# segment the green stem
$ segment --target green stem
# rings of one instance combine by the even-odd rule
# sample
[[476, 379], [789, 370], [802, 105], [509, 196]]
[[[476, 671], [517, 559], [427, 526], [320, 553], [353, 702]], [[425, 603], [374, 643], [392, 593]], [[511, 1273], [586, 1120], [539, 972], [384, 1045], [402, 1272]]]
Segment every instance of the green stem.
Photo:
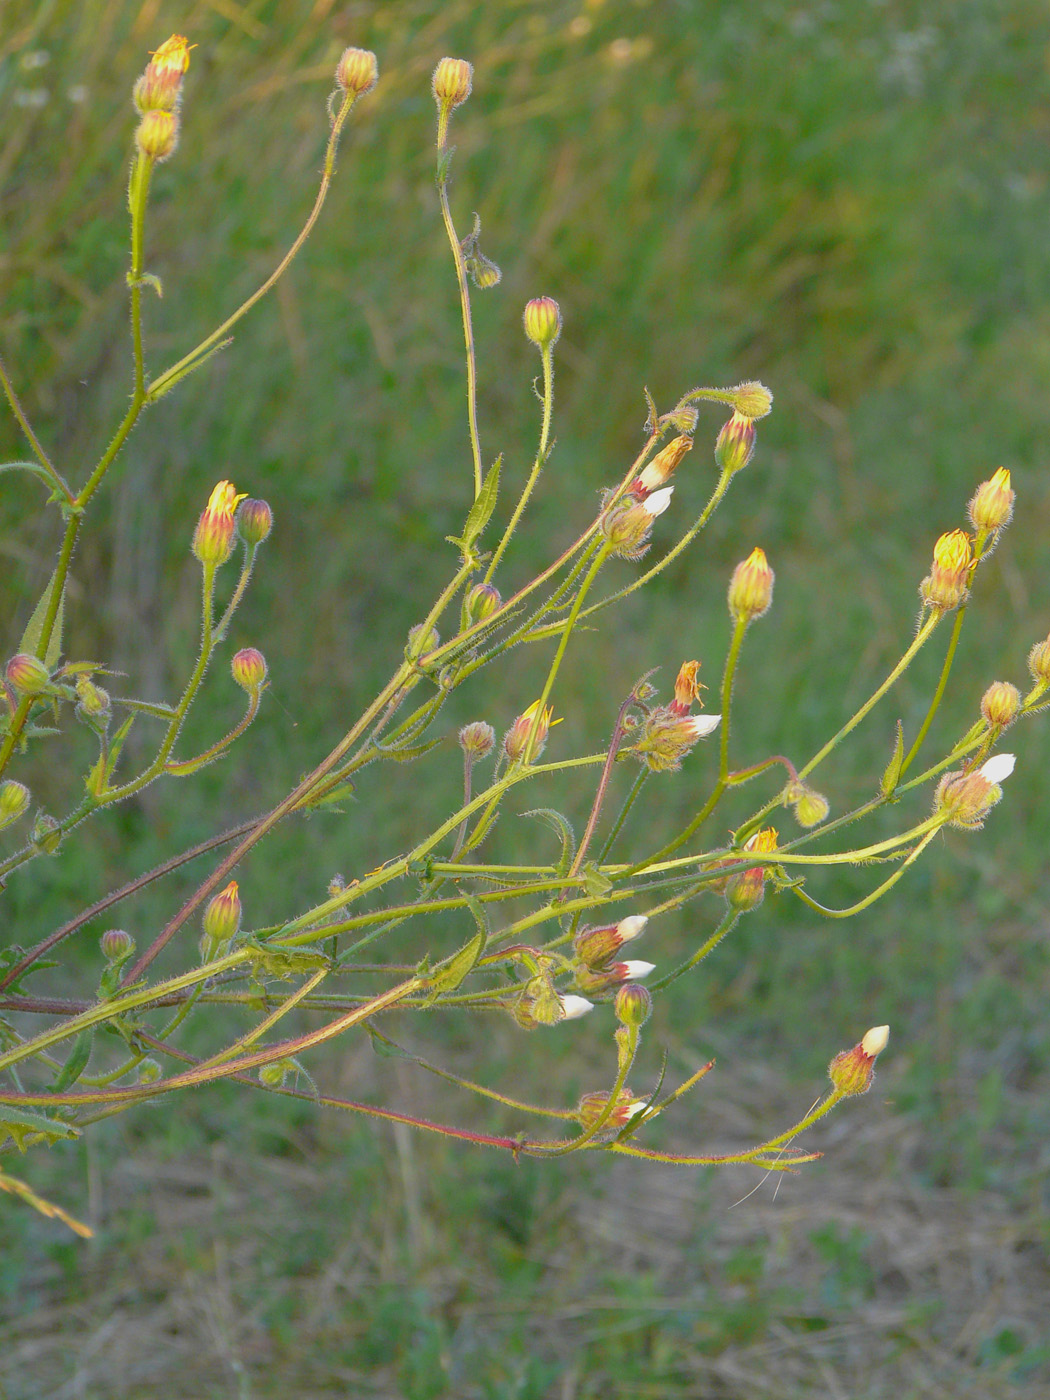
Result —
[[553, 346], [549, 344], [542, 347], [543, 391], [543, 413], [540, 440], [533, 466], [525, 487], [485, 573], [484, 583], [490, 583], [501, 559], [523, 515], [547, 456], [553, 404]]
[[739, 911], [728, 910], [716, 929], [694, 954], [686, 962], [660, 979], [650, 984], [650, 989], [654, 993], [671, 984], [705, 959], [732, 929], [741, 917]]
[[[480, 493], [482, 482], [481, 454], [477, 420], [477, 384], [476, 361], [467, 273], [462, 248], [453, 223], [447, 195], [447, 176], [439, 179], [438, 190], [443, 220], [453, 257], [460, 299], [466, 356], [468, 424], [473, 463], [475, 500]], [[445, 154], [444, 134], [439, 127], [439, 158]]]
[[923, 743], [940, 704], [946, 687], [960, 635], [966, 609], [964, 604], [957, 612], [937, 687], [919, 731], [902, 762], [899, 777], [904, 775]]

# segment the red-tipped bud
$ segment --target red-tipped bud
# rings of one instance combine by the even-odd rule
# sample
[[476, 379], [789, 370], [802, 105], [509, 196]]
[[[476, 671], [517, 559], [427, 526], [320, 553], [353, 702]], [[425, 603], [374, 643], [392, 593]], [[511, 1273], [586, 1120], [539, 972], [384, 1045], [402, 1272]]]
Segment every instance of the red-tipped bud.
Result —
[[586, 1094], [580, 1099], [575, 1116], [586, 1131], [602, 1120], [602, 1130], [618, 1131], [646, 1108], [646, 1101], [635, 1097], [626, 1086], [621, 1090], [611, 1111], [605, 1116], [611, 1098], [607, 1092], [597, 1092]]
[[232, 880], [226, 887], [211, 899], [205, 909], [202, 922], [203, 934], [200, 944], [201, 953], [203, 961], [210, 961], [222, 952], [239, 931], [242, 911], [237, 882]]
[[266, 540], [271, 532], [273, 523], [272, 509], [266, 501], [244, 497], [236, 513], [235, 524], [237, 532], [246, 544], [257, 546]]
[[649, 1018], [652, 1008], [652, 995], [643, 985], [631, 982], [621, 986], [617, 992], [614, 1001], [614, 1012], [621, 1024], [630, 1028], [641, 1028]]
[[208, 504], [197, 525], [192, 545], [193, 553], [203, 565], [214, 567], [220, 566], [228, 560], [233, 549], [234, 531], [234, 515], [238, 504], [245, 499], [244, 494], [237, 494], [233, 485], [228, 481], [220, 481], [212, 491]]
[[484, 721], [475, 721], [464, 726], [459, 732], [459, 742], [466, 756], [473, 762], [484, 758], [493, 750], [496, 738], [494, 728]]
[[1020, 712], [1021, 698], [1018, 688], [1011, 683], [998, 681], [991, 684], [985, 692], [981, 701], [981, 713], [990, 729], [1002, 732], [1016, 720]]
[[716, 463], [723, 472], [735, 473], [747, 466], [754, 452], [757, 434], [753, 420], [734, 410], [732, 417], [724, 424], [717, 437], [714, 452]]
[[953, 610], [968, 597], [967, 583], [973, 558], [970, 540], [964, 531], [957, 529], [941, 535], [935, 544], [931, 572], [920, 585], [920, 595], [924, 604], [936, 612], [942, 613]]
[[487, 619], [495, 613], [502, 603], [502, 598], [497, 588], [490, 583], [480, 583], [471, 588], [466, 599], [466, 613], [468, 626]]
[[860, 1042], [851, 1049], [837, 1054], [829, 1066], [829, 1076], [836, 1091], [843, 1096], [855, 1096], [867, 1092], [873, 1080], [875, 1060], [888, 1043], [889, 1026], [879, 1026], [868, 1031]]
[[652, 458], [635, 479], [631, 486], [631, 493], [642, 500], [654, 491], [666, 485], [682, 459], [693, 447], [692, 437], [683, 434], [674, 439]]
[[1000, 529], [1010, 522], [1016, 494], [1011, 487], [1011, 477], [1008, 468], [998, 468], [991, 479], [979, 486], [968, 507], [969, 517], [976, 531], [985, 533]]
[[984, 818], [1002, 796], [1001, 784], [1013, 771], [1016, 759], [1013, 754], [997, 754], [985, 761], [981, 768], [972, 772], [949, 772], [942, 776], [935, 794], [934, 812], [943, 816], [947, 824], [966, 830], [981, 830]]
[[27, 653], [18, 653], [8, 661], [5, 672], [7, 681], [14, 691], [21, 696], [34, 697], [43, 693], [50, 685], [50, 674], [47, 667], [34, 655]]
[[378, 78], [378, 68], [376, 56], [373, 52], [355, 47], [347, 47], [341, 56], [336, 69], [335, 80], [338, 86], [344, 91], [359, 96], [371, 91], [376, 85]]
[[152, 54], [151, 61], [135, 84], [132, 97], [136, 106], [142, 115], [152, 111], [175, 112], [180, 97], [183, 79], [190, 62], [190, 46], [185, 36], [173, 35]]
[[100, 950], [109, 963], [120, 963], [128, 959], [135, 951], [135, 942], [129, 933], [121, 929], [109, 929], [102, 934], [99, 941]]
[[[726, 884], [725, 897], [729, 907], [743, 914], [757, 907], [764, 899], [764, 886], [769, 868], [763, 865], [750, 868], [729, 878]], [[772, 854], [778, 847], [778, 834], [775, 828], [764, 828], [750, 837], [742, 849], [747, 853]]]
[[178, 121], [175, 112], [152, 108], [145, 113], [135, 135], [136, 144], [142, 155], [157, 162], [161, 162], [169, 158], [176, 149], [178, 137]]
[[559, 304], [551, 298], [544, 296], [529, 301], [524, 309], [523, 321], [526, 337], [541, 350], [556, 344], [561, 332], [562, 322]]
[[19, 819], [26, 811], [30, 802], [30, 790], [18, 781], [6, 780], [0, 783], [0, 829], [6, 827]]
[[746, 559], [736, 566], [731, 579], [728, 592], [729, 611], [734, 621], [748, 623], [761, 616], [770, 608], [775, 576], [762, 549], [756, 547]]
[[261, 652], [250, 647], [239, 650], [231, 659], [231, 673], [236, 684], [250, 695], [255, 695], [262, 689], [267, 677], [267, 664]]
[[466, 60], [445, 57], [439, 61], [432, 78], [432, 90], [438, 105], [450, 111], [465, 102], [471, 93], [473, 70], [472, 65]]
[[504, 736], [503, 745], [506, 755], [512, 762], [522, 759], [526, 754], [534, 761], [543, 751], [551, 725], [552, 706], [540, 707], [539, 701], [534, 701], [516, 720]]

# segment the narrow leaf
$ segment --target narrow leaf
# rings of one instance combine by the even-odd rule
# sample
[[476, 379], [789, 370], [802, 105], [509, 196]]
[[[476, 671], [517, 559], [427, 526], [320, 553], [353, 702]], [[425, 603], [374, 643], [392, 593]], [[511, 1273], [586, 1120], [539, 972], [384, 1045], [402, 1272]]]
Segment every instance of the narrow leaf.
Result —
[[[54, 573], [52, 577], [35, 607], [18, 646], [18, 651], [36, 656], [42, 636], [45, 618], [48, 610], [55, 581]], [[61, 648], [61, 642], [63, 603], [60, 602], [44, 662], [50, 669], [56, 664]]]
[[575, 840], [572, 828], [566, 817], [555, 809], [541, 808], [524, 812], [522, 816], [538, 818], [551, 828], [560, 838], [562, 847], [561, 854], [556, 869], [558, 875], [565, 875], [570, 868], [575, 849]]
[[5, 1105], [0, 1107], [0, 1145], [10, 1136], [20, 1151], [25, 1152], [28, 1138], [30, 1143], [42, 1138], [48, 1142], [79, 1137], [81, 1132], [74, 1126], [41, 1114], [18, 1109]]
[[463, 531], [463, 542], [466, 547], [463, 551], [465, 554], [481, 534], [491, 517], [497, 501], [502, 457], [502, 453], [495, 461], [485, 476], [480, 490], [468, 514]]
[[896, 726], [896, 737], [893, 755], [882, 776], [880, 787], [882, 794], [888, 798], [895, 790], [900, 776], [904, 753], [903, 723], [898, 718]]
[[50, 489], [53, 484], [52, 478], [45, 468], [39, 463], [30, 461], [14, 461], [0, 464], [0, 472], [22, 470], [38, 476]]
[[457, 989], [477, 964], [487, 940], [486, 932], [479, 932], [461, 949], [450, 958], [438, 965], [430, 976], [427, 990], [431, 1001], [443, 993], [448, 993]]
[[51, 1084], [51, 1091], [57, 1093], [62, 1092], [75, 1083], [87, 1067], [92, 1051], [94, 1036], [94, 1027], [89, 1027], [81, 1032], [76, 1038], [68, 1059]]

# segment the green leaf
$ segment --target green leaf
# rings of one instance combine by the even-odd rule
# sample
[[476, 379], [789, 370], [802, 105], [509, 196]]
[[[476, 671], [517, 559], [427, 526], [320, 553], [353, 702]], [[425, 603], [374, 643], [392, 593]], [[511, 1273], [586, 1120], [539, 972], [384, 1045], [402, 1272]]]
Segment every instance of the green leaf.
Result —
[[526, 817], [536, 817], [550, 827], [560, 838], [562, 845], [561, 855], [556, 868], [558, 876], [568, 873], [575, 850], [575, 840], [572, 828], [566, 817], [555, 809], [541, 808], [527, 811], [521, 814]]
[[115, 770], [121, 751], [135, 719], [134, 712], [124, 722], [114, 734], [110, 742], [108, 760], [106, 766], [105, 775], [107, 782]]
[[308, 948], [264, 942], [248, 937], [237, 946], [247, 949], [250, 955], [253, 975], [260, 979], [267, 977], [278, 980], [288, 980], [302, 973], [311, 973], [322, 967], [331, 966], [331, 959], [324, 953]]
[[[19, 652], [38, 656], [38, 648], [42, 638], [45, 618], [49, 608], [53, 588], [57, 580], [54, 574], [33, 611], [18, 647]], [[49, 670], [54, 668], [61, 652], [63, 619], [64, 613], [64, 591], [59, 603], [45, 655], [42, 659]]]
[[904, 754], [904, 743], [902, 722], [898, 718], [896, 728], [896, 737], [893, 755], [882, 776], [880, 787], [882, 794], [887, 797], [891, 796], [895, 790], [900, 776]]
[[435, 1000], [439, 995], [456, 990], [475, 967], [487, 942], [487, 933], [481, 930], [462, 948], [449, 959], [439, 964], [429, 976], [427, 990], [429, 1002]]
[[462, 541], [463, 553], [467, 554], [474, 543], [480, 536], [492, 515], [497, 501], [502, 457], [502, 453], [495, 461], [485, 476], [479, 492], [468, 514], [464, 527]]
[[10, 1136], [19, 1150], [24, 1153], [27, 1146], [42, 1139], [49, 1143], [59, 1140], [80, 1137], [80, 1130], [69, 1124], [42, 1114], [17, 1109], [3, 1104], [0, 1108], [0, 1146]]
[[45, 468], [39, 463], [31, 461], [13, 461], [5, 463], [0, 463], [0, 472], [22, 470], [38, 476], [50, 489], [53, 485], [52, 478]]
[[228, 337], [197, 356], [184, 365], [177, 371], [169, 371], [159, 377], [148, 389], [146, 395], [146, 403], [155, 402], [169, 392], [183, 379], [201, 367], [211, 358], [229, 346], [234, 338]]
[[366, 1021], [365, 1025], [370, 1035], [374, 1053], [379, 1057], [404, 1060], [412, 1062], [416, 1062], [416, 1057], [383, 1035]]
[[90, 1027], [78, 1033], [69, 1056], [50, 1087], [52, 1092], [58, 1093], [64, 1091], [76, 1082], [87, 1067], [92, 1053], [94, 1034], [94, 1028]]
[[614, 888], [613, 882], [592, 862], [586, 862], [581, 873], [582, 883], [585, 891], [589, 896], [597, 898], [609, 894]]

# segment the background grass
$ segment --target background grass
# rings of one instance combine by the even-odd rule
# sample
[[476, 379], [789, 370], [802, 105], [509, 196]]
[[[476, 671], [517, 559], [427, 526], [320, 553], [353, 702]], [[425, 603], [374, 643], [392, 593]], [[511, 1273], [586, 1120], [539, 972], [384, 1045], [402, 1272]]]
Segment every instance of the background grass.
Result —
[[[26, 943], [152, 860], [274, 800], [326, 749], [387, 674], [453, 560], [440, 541], [460, 525], [469, 493], [456, 300], [434, 200], [430, 69], [444, 52], [473, 59], [476, 92], [456, 119], [453, 205], [462, 230], [476, 208], [504, 283], [475, 301], [484, 457], [504, 451], [507, 482], [524, 480], [536, 435], [535, 358], [518, 320], [529, 295], [556, 295], [566, 318], [558, 355], [556, 447], [509, 582], [552, 555], [638, 448], [645, 384], [664, 408], [691, 385], [761, 377], [777, 396], [756, 457], [697, 549], [576, 648], [572, 685], [559, 693], [564, 752], [606, 735], [620, 695], [646, 669], [700, 656], [711, 681], [728, 635], [722, 595], [731, 566], [760, 542], [778, 571], [775, 609], [750, 635], [738, 692], [742, 762], [776, 750], [804, 758], [862, 699], [907, 641], [932, 543], [997, 464], [1014, 471], [1018, 517], [982, 578], [940, 739], [968, 725], [991, 678], [1023, 680], [1026, 648], [1046, 633], [1050, 331], [1047, 18], [1035, 0], [820, 5], [700, 3], [201, 4], [8, 2], [0, 45], [0, 338], [31, 415], [68, 475], [80, 480], [127, 398], [124, 183], [133, 115], [126, 95], [149, 50], [175, 29], [195, 42], [179, 152], [156, 178], [146, 259], [167, 293], [149, 307], [148, 359], [155, 368], [177, 358], [265, 275], [312, 202], [334, 60], [346, 42], [376, 49], [382, 82], [354, 118], [323, 222], [278, 294], [257, 309], [225, 354], [152, 411], [130, 443], [76, 564], [68, 635], [150, 695], [167, 696], [194, 654], [196, 569], [186, 545], [209, 487], [222, 475], [272, 502], [278, 522], [232, 640], [265, 650], [273, 685], [247, 757], [125, 807], [57, 861], [31, 866], [4, 893], [10, 938]], [[755, 1178], [637, 1172], [597, 1160], [539, 1170], [217, 1090], [107, 1124], [90, 1143], [25, 1164], [33, 1182], [101, 1227], [91, 1248], [23, 1212], [4, 1212], [7, 1316], [0, 1376], [10, 1395], [726, 1396], [1043, 1395], [1047, 1379], [1046, 1143], [1050, 1138], [1045, 887], [1050, 743], [1035, 722], [1016, 733], [1019, 769], [983, 834], [947, 836], [893, 896], [846, 925], [772, 899], [721, 950], [708, 975], [664, 998], [648, 1034], [646, 1069], [684, 1074], [717, 1051], [720, 1068], [672, 1130], [680, 1143], [734, 1144], [787, 1120], [819, 1091], [827, 1058], [871, 1023], [890, 1020], [895, 1035], [875, 1092], [812, 1138], [825, 1161], [735, 1207]], [[365, 781], [345, 816], [288, 827], [243, 866], [251, 920], [296, 910], [334, 874], [369, 869], [443, 808], [457, 781], [452, 748], [383, 784]], [[536, 1037], [484, 1025], [493, 1081], [572, 1099], [608, 1074], [600, 1031]], [[53, 564], [53, 522], [40, 522], [35, 483], [6, 477], [0, 501], [4, 638], [10, 652]], [[836, 811], [869, 790], [887, 759], [896, 714], [915, 730], [938, 662], [934, 655], [821, 776]], [[351, 1044], [318, 1067], [327, 1085], [461, 1119], [477, 1112]], [[533, 694], [546, 657], [537, 651], [457, 696], [449, 724], [482, 715], [501, 729]], [[49, 810], [63, 810], [80, 770], [43, 752], [20, 772]], [[140, 941], [188, 887], [190, 874], [121, 914]], [[713, 916], [703, 904], [653, 938], [656, 961], [682, 953]], [[237, 703], [218, 667], [192, 739], [217, 733]], [[696, 806], [690, 773], [661, 785], [653, 823], [670, 825]], [[475, 1026], [424, 1026], [459, 1067], [477, 1065]], [[675, 500], [695, 505], [710, 487], [702, 427]], [[813, 884], [836, 905], [869, 888], [864, 870]], [[507, 817], [498, 839], [516, 851], [537, 838]], [[0, 425], [4, 459], [24, 454], [7, 418]], [[588, 794], [567, 789], [559, 798], [578, 815]]]

